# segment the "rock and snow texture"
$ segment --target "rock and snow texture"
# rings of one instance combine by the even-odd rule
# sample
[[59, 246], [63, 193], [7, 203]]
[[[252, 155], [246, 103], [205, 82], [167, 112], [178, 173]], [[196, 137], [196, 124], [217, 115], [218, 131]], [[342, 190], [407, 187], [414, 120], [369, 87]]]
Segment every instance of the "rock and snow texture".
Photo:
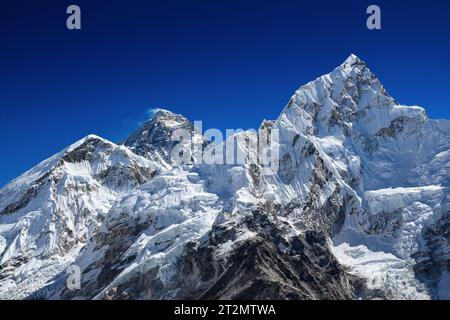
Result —
[[168, 169], [172, 168], [173, 162], [172, 155], [172, 151], [175, 146], [180, 143], [179, 138], [173, 134], [179, 130], [184, 130], [192, 135], [194, 140], [198, 139], [201, 144], [205, 143], [200, 134], [195, 130], [194, 126], [191, 122], [181, 115], [175, 114], [167, 110], [161, 109], [151, 119], [146, 122], [126, 139], [121, 143], [130, 149], [136, 154], [140, 155], [148, 159], [159, 163]]
[[[174, 131], [180, 128], [194, 133], [195, 139], [204, 147], [208, 142], [195, 132], [193, 124], [184, 117], [162, 110], [118, 146], [101, 138], [89, 136], [35, 167], [0, 190], [0, 298], [103, 299], [366, 299], [450, 299], [450, 120], [429, 120], [424, 109], [417, 106], [402, 106], [393, 99], [363, 61], [352, 54], [344, 63], [331, 72], [299, 88], [276, 120], [264, 122], [260, 127], [279, 130], [279, 170], [272, 175], [265, 175], [260, 164], [212, 165], [203, 164], [177, 165], [171, 158]], [[67, 289], [65, 268], [72, 263], [81, 270], [81, 290]], [[257, 138], [252, 131], [236, 134], [237, 148], [250, 154]]]
[[82, 246], [93, 236], [110, 209], [114, 201], [127, 194], [156, 175], [161, 169], [159, 165], [132, 153], [129, 149], [114, 144], [96, 136], [88, 136], [35, 167], [7, 185], [0, 192], [0, 298], [24, 298], [54, 276], [56, 272], [61, 272], [77, 253]]

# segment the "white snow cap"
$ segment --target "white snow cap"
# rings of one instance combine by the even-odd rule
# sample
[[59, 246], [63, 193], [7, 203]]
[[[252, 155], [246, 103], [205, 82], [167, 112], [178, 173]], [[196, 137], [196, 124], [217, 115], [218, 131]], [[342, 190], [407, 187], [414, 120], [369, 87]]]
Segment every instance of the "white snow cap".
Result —
[[353, 54], [350, 54], [348, 58], [345, 60], [343, 64], [353, 64], [357, 62], [361, 62], [362, 61], [359, 57], [352, 53]]

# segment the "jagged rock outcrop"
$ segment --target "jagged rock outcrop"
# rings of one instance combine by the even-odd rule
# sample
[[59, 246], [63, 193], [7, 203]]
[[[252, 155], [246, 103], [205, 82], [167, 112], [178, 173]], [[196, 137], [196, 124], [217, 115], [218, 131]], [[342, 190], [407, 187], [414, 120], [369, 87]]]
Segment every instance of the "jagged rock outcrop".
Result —
[[[226, 224], [214, 225], [205, 242], [187, 244], [176, 281], [181, 289], [177, 297], [187, 299], [293, 299], [355, 299], [363, 286], [363, 280], [347, 273], [331, 253], [327, 236], [321, 232], [309, 231], [288, 237], [282, 236], [289, 233], [290, 224], [277, 222], [275, 217], [260, 211], [255, 211], [240, 222], [242, 225], [230, 227]], [[254, 235], [242, 241], [239, 240], [243, 228]], [[233, 243], [229, 248], [225, 247], [227, 243]]]
[[184, 130], [192, 134], [193, 140], [198, 139], [201, 145], [206, 144], [206, 140], [202, 138], [201, 134], [195, 130], [193, 123], [181, 115], [172, 113], [171, 111], [161, 109], [149, 120], [121, 143], [131, 149], [134, 153], [142, 156], [150, 160], [155, 161], [170, 169], [173, 164], [172, 149], [181, 142], [174, 133], [178, 130]]

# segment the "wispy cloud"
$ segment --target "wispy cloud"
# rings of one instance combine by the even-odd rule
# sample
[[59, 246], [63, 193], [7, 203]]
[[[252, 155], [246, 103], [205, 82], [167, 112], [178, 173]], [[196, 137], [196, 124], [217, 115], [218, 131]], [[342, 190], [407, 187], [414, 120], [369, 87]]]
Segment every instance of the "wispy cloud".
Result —
[[151, 108], [146, 111], [146, 114], [149, 119], [152, 119], [156, 113], [162, 110], [161, 108]]
[[151, 108], [146, 110], [145, 109], [144, 115], [139, 116], [142, 117], [142, 118], [138, 120], [135, 120], [138, 126], [141, 126], [146, 122], [152, 119], [155, 115], [157, 113], [162, 110], [164, 109], [160, 108]]

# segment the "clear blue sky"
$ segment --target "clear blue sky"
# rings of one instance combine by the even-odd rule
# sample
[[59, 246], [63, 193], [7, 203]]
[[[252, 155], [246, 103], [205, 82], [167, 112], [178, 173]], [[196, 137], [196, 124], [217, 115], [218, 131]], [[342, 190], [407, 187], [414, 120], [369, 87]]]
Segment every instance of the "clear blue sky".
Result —
[[[183, 114], [192, 120], [204, 120], [204, 128], [255, 128], [265, 118], [275, 118], [296, 88], [336, 67], [351, 53], [355, 53], [368, 63], [384, 84], [390, 94], [403, 104], [417, 104], [426, 108], [431, 118], [450, 118], [449, 104], [450, 46], [450, 0], [410, 1], [331, 1], [237, 0], [85, 1], [79, 0], [29, 1], [15, 0], [1, 3], [0, 10], [0, 135], [0, 186], [66, 146], [92, 132], [113, 141], [121, 140], [144, 120], [148, 109], [162, 107]], [[78, 4], [82, 11], [82, 31], [70, 31], [65, 28], [66, 9], [69, 4]], [[382, 12], [382, 31], [370, 31], [365, 28], [367, 6], [374, 3], [380, 5]]]

